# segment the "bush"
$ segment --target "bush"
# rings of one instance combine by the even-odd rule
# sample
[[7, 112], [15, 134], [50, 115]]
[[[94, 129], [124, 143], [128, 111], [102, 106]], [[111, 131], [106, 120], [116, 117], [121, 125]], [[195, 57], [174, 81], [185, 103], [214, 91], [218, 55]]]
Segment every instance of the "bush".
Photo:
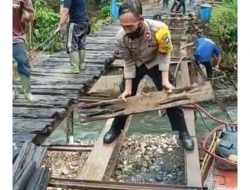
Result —
[[[35, 19], [33, 31], [34, 37], [34, 43], [37, 45], [46, 41], [48, 41], [43, 48], [45, 48], [50, 51], [57, 51], [61, 49], [62, 48], [62, 44], [63, 38], [60, 34], [54, 38], [51, 38], [53, 35], [58, 23], [59, 19], [59, 7], [60, 5], [58, 3], [58, 12], [55, 12], [53, 9], [39, 1], [36, 1], [34, 5], [35, 9]], [[54, 40], [51, 44], [49, 39]]]
[[227, 0], [227, 3], [224, 4], [219, 6], [213, 7], [212, 17], [210, 23], [208, 24], [208, 28], [209, 32], [213, 37], [214, 39], [221, 48], [224, 55], [224, 59], [225, 58], [231, 59], [230, 58], [234, 59], [236, 58], [237, 50], [237, 5], [236, 1], [232, 0]]

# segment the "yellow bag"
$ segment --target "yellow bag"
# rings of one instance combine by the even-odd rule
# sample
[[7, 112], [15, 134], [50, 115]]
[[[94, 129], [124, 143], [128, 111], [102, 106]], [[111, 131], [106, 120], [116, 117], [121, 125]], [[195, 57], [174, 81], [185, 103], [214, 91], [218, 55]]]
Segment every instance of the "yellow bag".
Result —
[[170, 33], [167, 26], [165, 25], [166, 26], [162, 26], [156, 33], [156, 38], [159, 45], [159, 52], [164, 53], [168, 53], [172, 51], [173, 47], [171, 40], [171, 38]]

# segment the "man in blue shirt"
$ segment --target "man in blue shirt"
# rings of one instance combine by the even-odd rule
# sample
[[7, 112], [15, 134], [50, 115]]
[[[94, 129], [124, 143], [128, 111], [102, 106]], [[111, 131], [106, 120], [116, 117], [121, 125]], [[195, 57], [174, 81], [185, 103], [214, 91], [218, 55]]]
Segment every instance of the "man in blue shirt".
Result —
[[63, 5], [60, 11], [60, 20], [57, 28], [54, 33], [56, 34], [56, 33], [60, 32], [69, 17], [69, 22], [66, 47], [68, 55], [69, 53], [70, 59], [71, 69], [72, 73], [79, 73], [81, 69], [85, 69], [85, 64], [84, 62], [85, 54], [86, 34], [88, 30], [88, 23], [89, 19], [87, 15], [85, 0], [62, 0], [60, 1], [64, 4]]
[[221, 61], [221, 54], [219, 49], [217, 45], [210, 39], [205, 37], [199, 36], [198, 37], [194, 42], [189, 43], [179, 49], [184, 49], [184, 48], [192, 46], [195, 47], [194, 56], [197, 62], [205, 66], [207, 75], [208, 78], [212, 78], [212, 61], [211, 61], [213, 57], [216, 59], [216, 65], [213, 66], [217, 69], [218, 69]]

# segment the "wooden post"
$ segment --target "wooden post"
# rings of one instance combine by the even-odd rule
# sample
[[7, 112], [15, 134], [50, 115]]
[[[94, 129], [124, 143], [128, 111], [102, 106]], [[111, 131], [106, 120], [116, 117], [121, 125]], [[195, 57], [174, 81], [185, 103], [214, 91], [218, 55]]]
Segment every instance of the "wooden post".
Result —
[[74, 113], [75, 107], [76, 105], [74, 104], [70, 106], [69, 109], [68, 113], [67, 114], [67, 120], [66, 118], [67, 122], [66, 137], [66, 139], [67, 143], [71, 144], [74, 142], [72, 142], [74, 139], [73, 140], [74, 136], [74, 129], [73, 131], [74, 125], [73, 127], [74, 123], [73, 121], [74, 117]]

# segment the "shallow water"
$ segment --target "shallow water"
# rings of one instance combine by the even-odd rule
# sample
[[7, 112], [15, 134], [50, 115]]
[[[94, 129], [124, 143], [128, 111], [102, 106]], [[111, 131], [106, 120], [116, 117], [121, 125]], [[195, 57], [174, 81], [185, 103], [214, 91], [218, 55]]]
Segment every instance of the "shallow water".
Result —
[[[150, 112], [134, 115], [129, 129], [127, 134], [128, 136], [132, 135], [151, 134], [159, 134], [168, 132], [172, 132], [169, 121], [167, 117], [160, 117], [157, 111], [153, 112]], [[98, 121], [86, 123], [79, 123], [79, 117], [77, 113], [75, 113], [74, 120], [74, 136], [75, 140], [94, 141], [97, 139], [102, 129], [105, 124], [105, 121]], [[205, 133], [209, 131], [208, 128], [212, 129], [219, 125], [216, 123], [207, 117], [203, 114], [202, 115], [204, 122], [202, 121], [201, 116], [197, 113], [196, 127], [197, 137], [201, 137]], [[46, 141], [45, 144], [66, 144], [65, 123], [63, 123], [54, 131]], [[202, 104], [202, 107], [206, 109], [209, 113], [217, 118], [222, 120], [226, 120], [226, 117], [216, 104]], [[225, 105], [227, 111], [233, 121], [237, 120], [237, 101], [231, 102]]]

